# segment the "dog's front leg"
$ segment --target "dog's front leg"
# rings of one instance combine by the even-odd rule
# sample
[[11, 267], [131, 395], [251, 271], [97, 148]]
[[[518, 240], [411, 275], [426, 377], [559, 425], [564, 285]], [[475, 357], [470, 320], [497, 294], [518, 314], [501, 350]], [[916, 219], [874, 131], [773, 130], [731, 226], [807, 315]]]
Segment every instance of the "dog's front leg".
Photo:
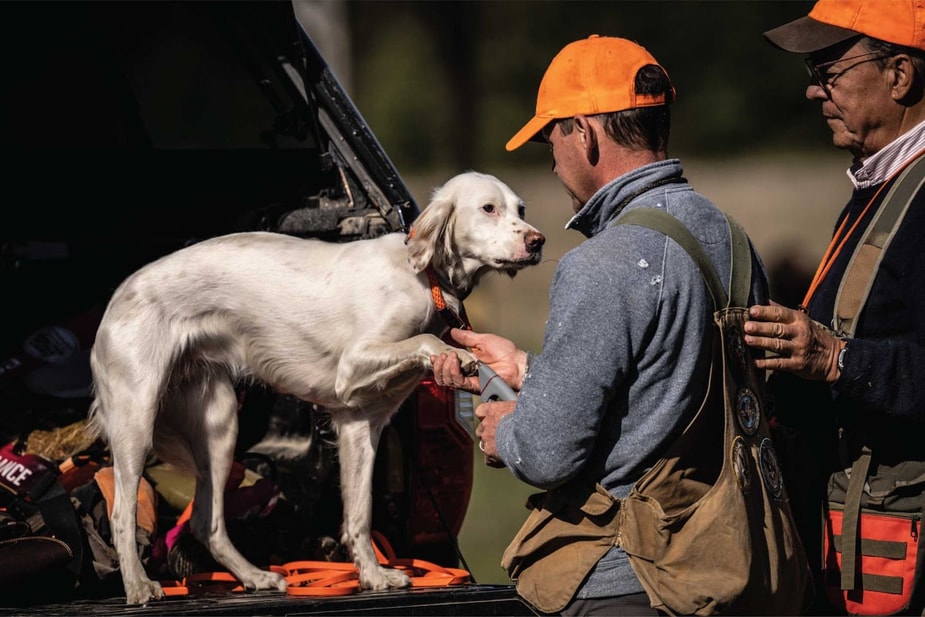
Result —
[[448, 345], [432, 334], [420, 334], [404, 340], [385, 342], [365, 342], [343, 353], [339, 363], [335, 386], [338, 398], [347, 405], [355, 406], [365, 399], [362, 395], [370, 392], [377, 393], [390, 386], [394, 380], [404, 377], [413, 372], [431, 369], [430, 356], [445, 353], [456, 353], [460, 360], [462, 373], [471, 375], [477, 371], [477, 360], [474, 355], [464, 349]]
[[338, 441], [343, 509], [344, 514], [342, 540], [347, 547], [359, 572], [360, 586], [365, 589], [380, 590], [409, 586], [411, 582], [407, 575], [397, 570], [380, 566], [374, 553], [371, 540], [372, 498], [372, 482], [376, 451], [382, 429], [389, 416], [389, 411], [351, 410], [334, 411], [332, 418], [338, 434]]

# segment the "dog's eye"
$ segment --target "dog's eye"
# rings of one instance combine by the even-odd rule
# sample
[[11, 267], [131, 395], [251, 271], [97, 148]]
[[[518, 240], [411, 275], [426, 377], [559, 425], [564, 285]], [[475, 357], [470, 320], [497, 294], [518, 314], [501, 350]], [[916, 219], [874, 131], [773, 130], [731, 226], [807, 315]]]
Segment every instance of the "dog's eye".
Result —
[[525, 220], [525, 205], [523, 204], [519, 204], [518, 207], [518, 215], [520, 219]]
[[483, 211], [484, 211], [489, 214], [495, 212], [495, 207], [492, 203], [487, 203], [482, 206]]

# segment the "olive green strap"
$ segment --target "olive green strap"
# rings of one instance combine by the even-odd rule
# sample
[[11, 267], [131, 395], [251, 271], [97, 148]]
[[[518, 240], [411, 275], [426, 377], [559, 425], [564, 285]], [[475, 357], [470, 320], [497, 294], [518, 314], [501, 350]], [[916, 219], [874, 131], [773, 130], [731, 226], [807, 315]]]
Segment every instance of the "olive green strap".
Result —
[[727, 215], [725, 215], [729, 229], [731, 246], [730, 283], [730, 297], [729, 306], [742, 307], [748, 306], [748, 302], [752, 278], [752, 267], [751, 248], [749, 240], [743, 229], [739, 226], [737, 222]]
[[715, 271], [709, 258], [699, 242], [687, 228], [676, 218], [664, 210], [646, 207], [633, 209], [622, 214], [612, 225], [629, 224], [643, 226], [662, 233], [672, 239], [688, 253], [697, 266], [713, 298], [715, 310], [732, 306], [747, 306], [748, 296], [751, 285], [752, 265], [750, 246], [748, 239], [741, 227], [725, 214], [727, 225], [731, 238], [730, 297], [726, 292]]
[[844, 507], [842, 525], [842, 534], [841, 588], [845, 590], [855, 590], [858, 544], [858, 528], [861, 506], [861, 498], [868, 474], [871, 458], [871, 450], [864, 445], [861, 455], [855, 461], [852, 467]]
[[833, 327], [841, 336], [853, 336], [856, 325], [856, 318], [866, 301], [885, 251], [896, 233], [914, 197], [925, 183], [925, 155], [921, 155], [900, 174], [881, 204], [863, 239], [859, 243], [852, 256], [839, 286], [833, 319]]

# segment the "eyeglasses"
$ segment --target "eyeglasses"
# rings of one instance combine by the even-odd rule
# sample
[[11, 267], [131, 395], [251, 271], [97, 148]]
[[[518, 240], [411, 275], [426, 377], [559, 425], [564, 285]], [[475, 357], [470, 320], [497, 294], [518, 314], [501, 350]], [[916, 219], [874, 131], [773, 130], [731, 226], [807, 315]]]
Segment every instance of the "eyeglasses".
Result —
[[[829, 89], [834, 87], [837, 78], [854, 68], [862, 64], [890, 57], [880, 52], [870, 52], [867, 53], [818, 64], [813, 64], [809, 58], [804, 58], [804, 63], [813, 83], [817, 84], [824, 89]], [[827, 68], [839, 63], [860, 58], [867, 58], [852, 64], [840, 71], [834, 72], [829, 72]]]

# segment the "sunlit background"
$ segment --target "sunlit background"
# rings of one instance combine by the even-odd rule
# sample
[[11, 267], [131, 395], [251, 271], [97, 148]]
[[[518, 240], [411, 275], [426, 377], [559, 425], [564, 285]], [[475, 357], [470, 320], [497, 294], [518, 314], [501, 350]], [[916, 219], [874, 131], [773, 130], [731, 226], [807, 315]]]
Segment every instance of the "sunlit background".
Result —
[[[403, 2], [295, 0], [298, 14], [423, 208], [433, 188], [460, 171], [474, 169], [499, 176], [525, 199], [528, 219], [548, 236], [543, 264], [509, 279], [501, 275], [487, 280], [466, 303], [475, 330], [498, 332], [539, 353], [548, 309], [548, 288], [559, 258], [583, 239], [578, 233], [563, 230], [572, 206], [551, 171], [548, 149], [531, 143], [514, 153], [504, 151], [504, 143], [533, 113], [537, 86], [549, 61], [565, 44], [593, 33], [631, 38], [646, 47], [670, 73], [677, 91], [670, 154], [681, 158], [690, 183], [745, 226], [770, 272], [776, 300], [792, 305], [798, 303], [829, 239], [835, 216], [851, 193], [845, 172], [851, 157], [834, 149], [817, 104], [804, 99], [807, 80], [800, 57], [773, 49], [760, 33], [809, 12], [813, 2], [729, 1], [538, 2], [532, 1]], [[500, 565], [501, 553], [525, 517], [524, 500], [534, 490], [514, 480], [507, 471], [484, 467], [476, 451], [476, 478], [469, 510], [460, 538], [462, 554], [478, 583], [509, 583]]]

